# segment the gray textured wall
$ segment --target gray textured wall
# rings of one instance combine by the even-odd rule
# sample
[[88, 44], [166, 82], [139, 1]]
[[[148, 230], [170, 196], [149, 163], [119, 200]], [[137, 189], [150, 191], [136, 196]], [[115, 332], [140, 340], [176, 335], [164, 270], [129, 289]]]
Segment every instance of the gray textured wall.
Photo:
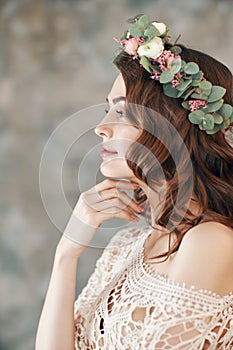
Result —
[[[104, 102], [106, 95], [117, 72], [111, 62], [117, 46], [112, 37], [121, 35], [126, 19], [138, 13], [147, 13], [154, 19], [166, 22], [174, 39], [181, 33], [184, 44], [208, 53], [220, 60], [233, 69], [232, 57], [233, 51], [232, 39], [233, 25], [233, 1], [219, 0], [146, 0], [142, 1], [124, 0], [113, 1], [105, 0], [62, 1], [28, 0], [1, 0], [0, 5], [0, 132], [1, 192], [0, 213], [1, 221], [0, 246], [0, 350], [33, 350], [35, 333], [50, 275], [55, 248], [61, 234], [48, 217], [42, 203], [39, 187], [39, 165], [44, 146], [51, 133], [61, 122], [74, 113], [83, 108]], [[77, 198], [76, 170], [90, 144], [94, 144], [98, 139], [90, 132], [87, 137], [80, 139], [78, 147], [72, 157], [68, 158], [64, 167], [64, 186], [67, 198], [72, 206]], [[78, 271], [77, 294], [81, 290], [102, 250], [88, 247], [80, 260]], [[55, 149], [51, 166], [51, 176], [47, 179], [51, 189], [49, 197], [56, 207], [56, 192], [52, 185], [55, 175], [52, 171], [59, 149]], [[88, 168], [91, 173], [95, 166], [91, 161]], [[57, 211], [62, 213], [62, 208], [57, 203]]]

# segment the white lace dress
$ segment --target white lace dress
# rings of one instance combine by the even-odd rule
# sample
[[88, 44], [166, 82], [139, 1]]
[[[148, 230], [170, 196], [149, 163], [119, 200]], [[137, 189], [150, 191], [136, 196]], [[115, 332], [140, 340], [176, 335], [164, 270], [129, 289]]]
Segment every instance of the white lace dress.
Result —
[[[130, 228], [119, 231], [113, 238], [97, 262], [95, 271], [91, 276], [86, 286], [75, 302], [75, 343], [76, 349], [87, 350], [91, 349], [122, 350], [162, 349], [213, 350], [219, 349], [224, 350], [233, 350], [233, 293], [226, 296], [220, 296], [212, 292], [197, 289], [173, 282], [160, 274], [153, 273], [144, 262], [143, 250], [144, 242], [151, 230], [149, 226], [140, 228]], [[134, 316], [139, 313], [144, 317], [139, 317]]]

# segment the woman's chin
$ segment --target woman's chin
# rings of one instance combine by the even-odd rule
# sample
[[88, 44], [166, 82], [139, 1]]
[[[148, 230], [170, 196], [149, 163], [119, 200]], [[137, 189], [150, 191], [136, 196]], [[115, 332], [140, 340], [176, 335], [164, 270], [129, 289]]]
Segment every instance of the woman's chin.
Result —
[[101, 162], [100, 170], [103, 175], [107, 177], [111, 177], [115, 178], [116, 177], [123, 178], [131, 177], [132, 175], [132, 170], [127, 166], [126, 162], [119, 159], [104, 159], [102, 163]]

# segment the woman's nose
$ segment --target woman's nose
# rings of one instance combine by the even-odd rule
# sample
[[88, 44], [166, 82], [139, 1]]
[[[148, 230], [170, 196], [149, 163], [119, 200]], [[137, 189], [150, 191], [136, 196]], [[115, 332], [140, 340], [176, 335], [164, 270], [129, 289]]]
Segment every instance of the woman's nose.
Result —
[[98, 136], [103, 137], [110, 138], [112, 135], [112, 130], [110, 126], [106, 124], [100, 123], [100, 124], [96, 126], [95, 131], [95, 132]]

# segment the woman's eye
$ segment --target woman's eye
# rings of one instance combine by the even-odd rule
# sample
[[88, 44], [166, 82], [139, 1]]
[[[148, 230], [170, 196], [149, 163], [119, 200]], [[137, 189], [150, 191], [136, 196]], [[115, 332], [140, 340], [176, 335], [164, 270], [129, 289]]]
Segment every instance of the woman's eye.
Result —
[[[124, 111], [119, 109], [116, 109], [115, 112], [121, 116], [123, 117], [124, 115]], [[110, 111], [111, 110], [106, 109], [104, 110], [107, 115]]]

